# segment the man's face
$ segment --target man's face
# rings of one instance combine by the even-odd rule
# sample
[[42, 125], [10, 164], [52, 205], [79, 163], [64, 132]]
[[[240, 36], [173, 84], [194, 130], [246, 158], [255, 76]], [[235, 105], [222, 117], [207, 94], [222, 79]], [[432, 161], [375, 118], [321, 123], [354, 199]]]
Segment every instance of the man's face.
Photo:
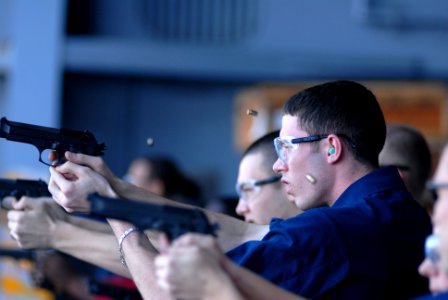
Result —
[[434, 250], [432, 250], [433, 254], [435, 252], [439, 254], [435, 255], [428, 255], [420, 265], [418, 270], [421, 275], [429, 279], [429, 289], [433, 294], [437, 294], [448, 290], [448, 272], [444, 269], [443, 264], [444, 257], [441, 252], [442, 245], [440, 240], [440, 236], [435, 235], [439, 237], [439, 241], [433, 246]]
[[263, 180], [271, 177], [275, 175], [272, 171], [268, 172], [263, 169], [264, 161], [264, 157], [261, 152], [247, 155], [240, 162], [237, 185], [244, 186], [248, 189], [242, 189], [242, 193], [244, 197], [240, 197], [236, 210], [237, 215], [244, 216], [246, 222], [250, 222], [258, 224], [269, 224], [273, 217], [286, 219], [296, 215], [300, 212], [287, 198], [283, 188], [278, 181], [255, 187], [245, 183], [255, 180]]
[[[326, 204], [325, 195], [327, 191], [326, 187], [329, 182], [326, 174], [328, 170], [325, 160], [320, 150], [316, 143], [320, 143], [320, 141], [310, 143], [305, 143], [295, 144], [294, 149], [285, 149], [286, 159], [282, 160], [278, 159], [275, 163], [273, 168], [275, 172], [282, 175], [281, 181], [284, 186], [289, 200], [295, 203], [299, 209], [304, 210], [324, 205]], [[282, 119], [282, 127], [280, 133], [280, 137], [284, 137], [291, 136], [296, 138], [310, 136], [307, 132], [299, 128], [297, 117], [289, 115], [284, 115]], [[310, 176], [314, 177], [314, 183], [306, 179]]]
[[[437, 189], [438, 199], [434, 207], [433, 218], [433, 233], [438, 237], [439, 241], [437, 248], [440, 258], [436, 263], [432, 263], [427, 257], [420, 266], [419, 271], [421, 275], [427, 277], [429, 280], [431, 293], [439, 293], [444, 291], [448, 291], [448, 188], [441, 188]], [[446, 147], [439, 162], [438, 166], [433, 179], [434, 183], [437, 184], [448, 183], [448, 148]]]
[[126, 176], [128, 181], [129, 181], [135, 185], [158, 195], [164, 195], [165, 191], [164, 186], [160, 180], [150, 180], [152, 169], [151, 164], [146, 161], [142, 159], [135, 159], [131, 164], [128, 169], [127, 175]]
[[140, 187], [144, 187], [149, 176], [150, 172], [150, 167], [149, 165], [146, 161], [138, 159], [134, 161], [131, 164], [128, 169], [127, 176], [130, 182]]
[[[433, 220], [433, 224], [434, 228], [440, 227], [440, 230], [447, 231], [448, 229], [448, 187], [443, 187], [438, 189], [437, 190], [438, 199], [435, 204], [434, 211]], [[441, 157], [434, 175], [433, 181], [436, 185], [439, 184], [448, 184], [448, 147], [445, 147]]]

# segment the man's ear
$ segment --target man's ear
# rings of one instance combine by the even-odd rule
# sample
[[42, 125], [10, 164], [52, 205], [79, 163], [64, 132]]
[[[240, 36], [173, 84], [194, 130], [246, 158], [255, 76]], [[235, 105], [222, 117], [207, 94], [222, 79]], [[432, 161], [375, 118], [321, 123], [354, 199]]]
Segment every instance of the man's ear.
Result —
[[334, 134], [330, 134], [327, 138], [327, 142], [325, 145], [325, 150], [327, 154], [327, 156], [328, 162], [333, 163], [339, 160], [341, 156], [343, 149], [343, 145], [342, 138]]

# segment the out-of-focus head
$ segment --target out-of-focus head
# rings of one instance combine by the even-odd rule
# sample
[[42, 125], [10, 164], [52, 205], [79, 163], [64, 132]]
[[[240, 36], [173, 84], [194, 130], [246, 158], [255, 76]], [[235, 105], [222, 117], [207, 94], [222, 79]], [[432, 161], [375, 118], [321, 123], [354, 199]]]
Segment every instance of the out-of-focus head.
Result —
[[408, 189], [418, 202], [429, 211], [432, 206], [432, 200], [425, 188], [426, 183], [430, 177], [432, 164], [431, 159], [431, 154], [429, 146], [423, 134], [416, 129], [408, 125], [400, 124], [387, 124], [387, 130], [386, 141], [383, 149], [380, 154], [379, 159], [380, 165], [384, 166], [388, 165], [392, 165], [396, 166]]
[[440, 230], [448, 231], [448, 144], [444, 149], [440, 158], [439, 162], [435, 171], [433, 179], [431, 183], [432, 192], [437, 195], [435, 201], [435, 205], [433, 217], [433, 221], [434, 229], [441, 228]]
[[150, 159], [144, 157], [140, 157], [133, 160], [129, 166], [126, 176], [127, 180], [135, 185], [148, 190], [153, 193], [163, 196], [165, 196], [165, 189], [162, 180], [159, 179], [152, 175], [152, 167]]
[[140, 156], [132, 161], [129, 167], [125, 178], [132, 183], [151, 192], [170, 199], [193, 204], [203, 206], [203, 203], [201, 190], [198, 184], [184, 174], [177, 165], [174, 160], [168, 157], [160, 156], [148, 157], [150, 156]]
[[448, 291], [448, 270], [443, 266], [441, 248], [441, 243], [440, 238], [437, 234], [433, 234], [427, 238], [425, 245], [425, 257], [424, 261], [420, 264], [419, 269], [419, 273], [423, 276], [429, 279], [429, 289], [433, 294], [437, 294], [443, 292]]
[[430, 187], [437, 195], [437, 199], [435, 203], [433, 214], [433, 235], [428, 240], [426, 246], [427, 254], [425, 259], [420, 266], [419, 271], [421, 275], [429, 278], [430, 289], [433, 293], [448, 292], [448, 146], [446, 146], [440, 159], [432, 181]]
[[274, 138], [278, 137], [279, 131], [274, 131], [263, 136], [251, 144], [244, 153], [240, 162], [237, 182], [236, 186], [239, 197], [239, 201], [236, 210], [237, 214], [243, 216], [247, 222], [251, 222], [259, 224], [268, 224], [273, 217], [285, 219], [296, 215], [300, 212], [292, 202], [288, 201], [285, 193], [280, 182], [280, 176], [274, 173], [272, 167], [277, 158], [277, 156], [273, 142]]
[[310, 87], [292, 97], [285, 103], [280, 138], [276, 144], [280, 159], [275, 163], [274, 168], [276, 172], [282, 174], [282, 181], [286, 186], [287, 193], [295, 202], [297, 206], [304, 210], [321, 205], [329, 205], [337, 199], [335, 189], [340, 173], [332, 166], [342, 166], [343, 164], [336, 164], [330, 159], [338, 157], [337, 162], [356, 164], [358, 169], [356, 171], [372, 169], [378, 167], [378, 156], [384, 144], [386, 132], [384, 116], [374, 95], [365, 87], [358, 83], [350, 81], [335, 81]]

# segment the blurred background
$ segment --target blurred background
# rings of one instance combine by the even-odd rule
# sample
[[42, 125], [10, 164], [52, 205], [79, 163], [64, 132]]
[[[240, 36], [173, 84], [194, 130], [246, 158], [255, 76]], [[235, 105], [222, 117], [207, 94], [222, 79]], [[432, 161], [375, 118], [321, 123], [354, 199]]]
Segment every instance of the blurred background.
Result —
[[[448, 0], [312, 0], [38, 0], [0, 0], [0, 116], [12, 121], [49, 127], [91, 131], [107, 148], [104, 158], [117, 175], [130, 178], [128, 168], [135, 158], [148, 156], [169, 157], [179, 169], [169, 168], [197, 192], [194, 182], [198, 184], [208, 207], [233, 213], [236, 195], [234, 189], [241, 152], [254, 140], [268, 131], [279, 128], [282, 104], [292, 95], [311, 85], [337, 79], [348, 79], [362, 82], [376, 94], [388, 122], [409, 124], [420, 130], [428, 140], [435, 165], [442, 146], [448, 139]], [[49, 180], [48, 167], [40, 163], [38, 149], [30, 145], [0, 139], [0, 177]], [[33, 284], [28, 272], [0, 262], [0, 298], [6, 299], [69, 299], [30, 291]], [[0, 231], [0, 240], [14, 245], [6, 228]], [[0, 210], [0, 221], [5, 225], [5, 210]], [[247, 114], [248, 109], [256, 111], [254, 115]]]
[[[290, 95], [312, 84], [335, 79], [350, 79], [363, 82], [378, 96], [388, 121], [409, 123], [421, 129], [430, 142], [435, 158], [447, 137], [448, 21], [448, 2], [443, 0], [337, 0], [300, 1], [294, 0], [65, 0], [0, 0], [0, 115], [14, 121], [39, 125], [91, 131], [99, 141], [107, 144], [105, 159], [117, 175], [124, 175], [131, 160], [140, 154], [162, 154], [171, 156], [186, 172], [199, 182], [207, 199], [233, 197], [240, 153], [249, 142], [271, 129], [277, 128], [281, 106]], [[48, 168], [38, 162], [38, 151], [30, 145], [0, 140], [0, 175], [10, 177], [16, 175], [48, 179]], [[257, 109], [258, 116], [246, 115], [246, 109]], [[148, 146], [148, 138], [155, 142]]]

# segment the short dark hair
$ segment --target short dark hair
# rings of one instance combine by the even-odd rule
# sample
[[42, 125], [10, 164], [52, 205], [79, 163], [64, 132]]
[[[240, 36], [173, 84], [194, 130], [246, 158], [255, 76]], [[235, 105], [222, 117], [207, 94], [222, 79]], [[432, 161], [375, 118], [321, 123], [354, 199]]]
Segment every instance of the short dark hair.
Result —
[[408, 168], [409, 187], [409, 191], [420, 201], [421, 196], [425, 189], [425, 185], [431, 174], [432, 166], [432, 159], [429, 145], [422, 133], [415, 128], [408, 125], [395, 123], [387, 125], [387, 133], [385, 146], [381, 155], [385, 156], [383, 160], [385, 160], [389, 163], [399, 163]]
[[290, 115], [300, 118], [300, 127], [311, 135], [318, 134], [343, 134], [349, 138], [343, 138], [348, 149], [353, 153], [355, 159], [363, 163], [374, 167], [378, 167], [378, 156], [385, 142], [386, 128], [384, 117], [379, 104], [372, 92], [362, 85], [352, 81], [343, 80], [325, 83], [308, 88], [291, 97], [284, 106], [284, 113]]
[[277, 155], [274, 144], [274, 139], [279, 136], [279, 130], [275, 130], [264, 135], [259, 138], [252, 143], [244, 152], [242, 158], [250, 154], [262, 153], [264, 158], [263, 164], [263, 168], [269, 173], [274, 173], [273, 169], [273, 165], [277, 159]]

